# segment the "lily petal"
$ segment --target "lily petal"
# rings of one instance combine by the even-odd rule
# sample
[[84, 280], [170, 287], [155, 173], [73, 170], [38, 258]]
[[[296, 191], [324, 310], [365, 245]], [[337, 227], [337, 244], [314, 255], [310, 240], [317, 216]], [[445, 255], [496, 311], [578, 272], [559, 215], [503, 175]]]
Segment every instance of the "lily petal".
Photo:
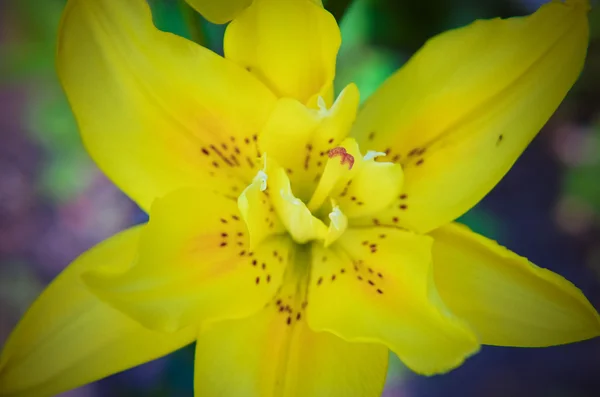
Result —
[[226, 57], [245, 67], [257, 76], [279, 96], [294, 98], [303, 103], [316, 106], [318, 96], [322, 96], [330, 103], [332, 92], [336, 58], [341, 41], [340, 31], [333, 16], [322, 7], [309, 0], [254, 0], [227, 28], [224, 40], [224, 52]]
[[248, 316], [260, 309], [275, 292], [281, 281], [286, 265], [291, 242], [287, 236], [268, 238], [251, 252], [248, 245], [248, 233], [234, 200], [229, 200], [210, 192], [189, 188], [176, 191], [156, 201], [152, 208], [148, 225], [141, 238], [139, 254], [133, 267], [124, 273], [116, 273], [105, 268], [84, 274], [84, 280], [99, 297], [137, 320], [149, 328], [171, 332], [193, 324], [201, 324], [207, 321]]
[[359, 101], [359, 93], [357, 87], [353, 84], [349, 84], [340, 94], [331, 108], [316, 110], [308, 108], [296, 100], [288, 98], [279, 99], [259, 137], [259, 147], [261, 152], [265, 152], [279, 163], [287, 172], [296, 195], [305, 202], [309, 200], [319, 179], [323, 173], [329, 151], [339, 145], [347, 135], [355, 119]]
[[460, 365], [464, 359], [478, 350], [479, 345], [476, 337], [470, 328], [445, 308], [435, 288], [431, 266], [431, 238], [396, 229], [382, 228], [350, 229], [329, 249], [313, 243], [311, 274], [308, 299], [307, 316], [309, 326], [316, 331], [329, 331], [349, 341], [374, 342], [386, 345], [410, 368], [419, 373], [428, 375], [447, 371]]
[[245, 396], [267, 397], [324, 396], [375, 397], [381, 395], [386, 373], [388, 351], [384, 346], [365, 343], [349, 343], [329, 333], [317, 333], [310, 330], [305, 321], [307, 269], [309, 259], [303, 255], [307, 252], [301, 248], [296, 253], [294, 265], [288, 268], [282, 288], [260, 312], [248, 318], [215, 323], [203, 328], [198, 337], [195, 364], [195, 394], [200, 395]]
[[0, 361], [0, 396], [52, 396], [165, 355], [192, 342], [197, 335], [197, 329], [187, 328], [171, 335], [150, 331], [118, 311], [103, 303], [87, 290], [80, 279], [81, 273], [102, 266], [109, 266], [116, 271], [127, 269], [135, 256], [142, 227], [135, 227], [114, 236], [91, 249], [78, 258], [58, 276], [33, 304], [15, 329], [4, 347]]
[[146, 0], [113, 1], [109, 0], [69, 0], [63, 15], [59, 36], [57, 59], [58, 73], [75, 116], [86, 148], [103, 171], [123, 190], [143, 208], [147, 210], [154, 199], [182, 186], [209, 185], [225, 194], [239, 195], [257, 170], [252, 170], [256, 153], [256, 132], [260, 130], [276, 99], [262, 83], [237, 65], [185, 39], [155, 29]]
[[322, 221], [314, 216], [304, 203], [292, 193], [290, 181], [286, 173], [281, 166], [271, 159], [267, 159], [267, 172], [270, 182], [270, 186], [272, 190], [271, 201], [275, 211], [281, 222], [295, 241], [301, 244], [314, 239], [325, 239], [328, 233], [328, 229]]
[[449, 224], [430, 233], [435, 240], [433, 252], [435, 282], [441, 297], [454, 313], [467, 321], [478, 333], [483, 344], [528, 347], [538, 347], [562, 344], [593, 338], [600, 335], [600, 316], [579, 289], [559, 275], [535, 265], [505, 248], [459, 224]]
[[266, 165], [260, 170], [259, 170], [252, 183], [242, 192], [237, 201], [239, 210], [248, 230], [250, 240], [249, 245], [250, 250], [255, 249], [258, 244], [271, 235], [284, 234], [286, 230], [279, 217], [274, 214], [275, 210], [274, 206], [271, 201], [269, 188], [271, 184], [268, 180], [268, 170], [266, 166], [267, 157], [265, 153], [262, 158]]
[[385, 82], [367, 102], [358, 117], [352, 133], [362, 148], [386, 151], [392, 160], [402, 163], [405, 171], [404, 200], [399, 200], [377, 218], [383, 223], [390, 224], [394, 216], [400, 219], [400, 225], [424, 233], [455, 219], [471, 208], [497, 184], [556, 109], [579, 75], [585, 58], [588, 40], [587, 1], [551, 1], [529, 17], [478, 21], [466, 27], [444, 33], [432, 39], [401, 69]]

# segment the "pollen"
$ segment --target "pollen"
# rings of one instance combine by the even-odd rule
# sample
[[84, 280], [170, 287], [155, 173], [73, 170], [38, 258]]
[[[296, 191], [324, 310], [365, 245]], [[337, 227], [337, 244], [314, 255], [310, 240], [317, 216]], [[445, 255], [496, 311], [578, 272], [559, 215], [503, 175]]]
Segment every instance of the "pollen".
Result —
[[329, 158], [333, 158], [337, 156], [341, 156], [341, 165], [348, 164], [348, 169], [351, 170], [354, 164], [354, 158], [351, 154], [347, 153], [346, 149], [342, 147], [338, 147], [331, 149], [329, 152]]

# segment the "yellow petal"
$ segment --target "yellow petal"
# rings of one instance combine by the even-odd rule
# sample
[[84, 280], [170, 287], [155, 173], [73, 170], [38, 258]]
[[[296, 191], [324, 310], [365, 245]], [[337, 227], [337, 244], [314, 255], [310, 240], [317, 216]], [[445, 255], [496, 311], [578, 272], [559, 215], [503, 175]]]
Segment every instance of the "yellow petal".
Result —
[[276, 100], [266, 87], [239, 66], [183, 38], [160, 31], [154, 27], [146, 1], [68, 0], [60, 28], [57, 58], [58, 74], [74, 113], [86, 148], [103, 171], [144, 209], [148, 210], [152, 200], [182, 186], [193, 185], [209, 185], [223, 193], [237, 197], [255, 174], [256, 136]]
[[469, 327], [446, 309], [437, 295], [431, 267], [431, 238], [391, 228], [369, 228], [365, 229], [349, 229], [329, 250], [313, 243], [311, 277], [309, 287], [307, 314], [308, 324], [315, 331], [329, 331], [349, 341], [382, 343], [391, 349], [410, 369], [423, 374], [433, 374], [447, 371], [461, 364], [464, 359], [478, 350], [478, 341]]
[[226, 58], [230, 59], [247, 68], [270, 87], [278, 96], [294, 98], [305, 104], [310, 102], [314, 106], [319, 95], [325, 97], [332, 91], [336, 57], [341, 41], [339, 29], [333, 16], [315, 2], [308, 0], [254, 0], [251, 6], [245, 9], [227, 28], [224, 40], [224, 50]]
[[224, 24], [235, 18], [241, 12], [252, 3], [252, 0], [223, 0], [219, 1], [211, 0], [186, 0], [186, 2], [202, 15], [205, 18], [209, 21], [216, 24]]
[[357, 173], [339, 193], [335, 198], [339, 203], [341, 209], [346, 213], [349, 218], [353, 218], [371, 215], [386, 208], [398, 198], [403, 185], [403, 171], [401, 165], [388, 162], [377, 162], [372, 159], [367, 160], [363, 159], [362, 168], [361, 166]]
[[600, 336], [600, 319], [596, 311], [579, 289], [559, 275], [537, 266], [490, 240], [458, 224], [449, 224], [431, 233], [435, 240], [433, 252], [435, 282], [441, 297], [454, 313], [467, 321], [479, 334], [483, 344], [530, 347], [547, 346], [568, 343]]
[[378, 397], [381, 393], [386, 373], [388, 353], [384, 346], [364, 343], [349, 343], [329, 333], [315, 333], [307, 327], [304, 316], [306, 305], [306, 278], [309, 264], [300, 251], [293, 267], [294, 274], [287, 273], [282, 289], [262, 311], [248, 318], [226, 321], [210, 325], [203, 329], [198, 338], [196, 348], [195, 371], [195, 394], [210, 396], [300, 397], [311, 396]]
[[577, 1], [569, 2], [551, 1], [529, 17], [478, 21], [466, 27], [444, 33], [432, 39], [400, 70], [389, 79], [368, 101], [358, 117], [352, 133], [363, 149], [386, 151], [391, 159], [403, 164], [405, 173], [404, 200], [399, 200], [377, 218], [381, 223], [389, 224], [394, 217], [399, 218], [402, 225], [423, 233], [455, 219], [476, 204], [503, 176], [556, 109], [579, 75], [584, 61], [588, 40], [588, 25], [585, 2]]
[[337, 150], [339, 154], [334, 154], [330, 150], [325, 153], [329, 157], [326, 161], [322, 174], [308, 204], [308, 208], [313, 212], [318, 210], [332, 194], [335, 189], [338, 196], [347, 185], [347, 184], [356, 174], [362, 163], [362, 158], [357, 142], [352, 138], [347, 138], [332, 150]]
[[332, 197], [339, 205], [341, 211], [350, 218], [355, 218], [370, 215], [383, 210], [398, 198], [402, 188], [403, 178], [402, 165], [386, 162], [375, 161], [376, 158], [385, 156], [385, 153], [369, 151], [363, 157], [354, 138], [347, 138], [336, 148], [337, 152], [331, 151], [321, 178], [307, 207], [314, 211], [318, 209], [328, 196]]
[[272, 193], [270, 196], [272, 204], [279, 218], [295, 242], [303, 244], [308, 241], [318, 239], [324, 240], [329, 230], [322, 221], [314, 216], [304, 203], [293, 194], [288, 176], [281, 166], [274, 160], [265, 157], [267, 164], [267, 173], [269, 180], [269, 185]]
[[84, 279], [96, 294], [118, 309], [128, 314], [149, 328], [171, 332], [191, 324], [201, 324], [206, 321], [247, 316], [259, 310], [275, 292], [281, 281], [286, 264], [291, 243], [288, 237], [275, 237], [266, 240], [251, 251], [248, 246], [247, 230], [234, 201], [215, 194], [194, 189], [181, 189], [156, 201], [152, 208], [148, 225], [141, 237], [139, 254], [133, 267], [125, 273], [116, 273], [104, 268], [84, 275]]
[[[257, 245], [269, 236], [285, 233], [285, 228], [276, 214], [274, 206], [271, 201], [268, 179], [266, 164], [263, 169], [259, 170], [253, 181], [242, 193], [238, 198], [238, 207], [241, 215], [247, 227], [249, 235], [249, 246], [250, 250], [255, 249]], [[267, 157], [265, 154], [262, 161], [266, 163]]]
[[331, 203], [332, 210], [328, 215], [330, 222], [327, 233], [324, 240], [324, 246], [327, 247], [337, 240], [340, 236], [341, 237], [346, 230], [348, 226], [348, 219], [346, 215], [342, 212], [336, 202], [332, 198]]
[[116, 310], [101, 302], [85, 288], [80, 279], [81, 273], [100, 266], [109, 266], [117, 271], [127, 269], [135, 255], [142, 227], [135, 227], [119, 234], [101, 243], [80, 256], [59, 275], [32, 305], [13, 332], [4, 347], [0, 361], [0, 395], [41, 397], [54, 395], [157, 358], [192, 342], [197, 334], [195, 329], [187, 328], [177, 333], [169, 334], [156, 333], [145, 328]]
[[277, 104], [259, 137], [259, 145], [261, 152], [265, 152], [279, 163], [287, 172], [296, 196], [307, 203], [324, 170], [329, 150], [339, 145], [348, 133], [355, 118], [359, 100], [359, 93], [357, 87], [353, 84], [349, 84], [340, 94], [330, 109], [323, 108], [319, 110], [310, 109], [297, 101], [289, 98], [280, 99]]

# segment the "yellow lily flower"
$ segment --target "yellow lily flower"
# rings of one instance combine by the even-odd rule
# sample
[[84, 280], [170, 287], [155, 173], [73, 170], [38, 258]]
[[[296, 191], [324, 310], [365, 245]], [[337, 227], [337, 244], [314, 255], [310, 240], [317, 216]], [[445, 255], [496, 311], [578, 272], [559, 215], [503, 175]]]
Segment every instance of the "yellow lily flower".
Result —
[[482, 21], [433, 37], [405, 66], [388, 79], [357, 113], [360, 93], [352, 83], [333, 101], [331, 93], [340, 34], [334, 18], [316, 0], [187, 1], [214, 22], [231, 21], [225, 33], [225, 58], [184, 39], [155, 29], [146, 1], [68, 0], [61, 25], [57, 55], [58, 72], [89, 153], [107, 175], [151, 216], [148, 223], [122, 232], [82, 254], [37, 299], [11, 335], [0, 356], [0, 394], [4, 396], [50, 396], [165, 355], [196, 340], [195, 389], [199, 396], [378, 396], [383, 389], [389, 349], [418, 374], [449, 372], [479, 350], [480, 344], [539, 347], [590, 339], [600, 334], [600, 317], [578, 288], [560, 276], [540, 267], [452, 221], [474, 206], [500, 180], [557, 107], [580, 74], [588, 43], [587, 0], [552, 1], [528, 17]]

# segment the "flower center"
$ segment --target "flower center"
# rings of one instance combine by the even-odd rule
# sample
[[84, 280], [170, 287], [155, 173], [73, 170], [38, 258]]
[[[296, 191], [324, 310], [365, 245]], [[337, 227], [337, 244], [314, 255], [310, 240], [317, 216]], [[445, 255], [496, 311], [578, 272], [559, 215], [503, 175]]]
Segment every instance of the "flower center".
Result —
[[[372, 212], [381, 210], [400, 193], [403, 175], [401, 165], [384, 162], [376, 162], [375, 158], [386, 154], [378, 152], [369, 152], [363, 156], [360, 152], [357, 143], [352, 139], [346, 139], [340, 145], [329, 150], [328, 159], [318, 180], [311, 182], [310, 195], [310, 199], [305, 202], [295, 195], [289, 175], [294, 173], [295, 169], [285, 170], [275, 158], [266, 153], [262, 154], [263, 167], [256, 175], [252, 182], [239, 197], [238, 204], [250, 231], [251, 245], [256, 244], [271, 234], [286, 232], [300, 245], [315, 240], [321, 240], [326, 247], [332, 244], [343, 234], [352, 219], [365, 216]], [[384, 192], [376, 188], [380, 184], [386, 188]]]

